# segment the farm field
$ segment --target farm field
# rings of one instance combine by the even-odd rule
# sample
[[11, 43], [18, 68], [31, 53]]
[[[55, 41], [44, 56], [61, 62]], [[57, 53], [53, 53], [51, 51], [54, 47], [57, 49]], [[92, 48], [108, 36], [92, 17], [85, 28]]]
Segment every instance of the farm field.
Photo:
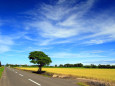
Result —
[[[101, 80], [112, 82], [115, 82], [115, 69], [98, 69], [84, 68], [42, 68], [43, 71], [47, 71], [48, 72], [60, 74], [73, 75], [74, 76], [87, 78]], [[39, 69], [35, 67], [36, 68], [32, 67], [34, 68], [22, 67], [18, 67], [18, 69], [27, 70], [36, 71]]]
[[2, 73], [4, 69], [4, 67], [0, 67], [0, 78], [1, 78]]

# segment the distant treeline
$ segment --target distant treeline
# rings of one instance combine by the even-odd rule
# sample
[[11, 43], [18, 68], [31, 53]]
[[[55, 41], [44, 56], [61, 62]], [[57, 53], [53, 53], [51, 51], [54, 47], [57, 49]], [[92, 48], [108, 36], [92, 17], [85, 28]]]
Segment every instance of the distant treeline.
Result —
[[[52, 66], [44, 66], [47, 67], [67, 67], [65, 68], [70, 67], [74, 67], [87, 68], [112, 68], [110, 69], [115, 68], [115, 65], [108, 65], [110, 64], [104, 65], [100, 64], [98, 65], [92, 64], [88, 65], [84, 65], [81, 63], [78, 63], [74, 64], [63, 64]], [[26, 65], [22, 65], [14, 64], [16, 65], [12, 64], [6, 64], [6, 66], [15, 67], [38, 67], [38, 65], [30, 65], [24, 64]]]
[[65, 65], [61, 64], [59, 66], [55, 65], [55, 67], [76, 67], [89, 68], [115, 68], [115, 65], [108, 65], [110, 64], [104, 65], [101, 64], [97, 65], [93, 64], [87, 65], [83, 65], [82, 63], [79, 63], [75, 64], [63, 64]]

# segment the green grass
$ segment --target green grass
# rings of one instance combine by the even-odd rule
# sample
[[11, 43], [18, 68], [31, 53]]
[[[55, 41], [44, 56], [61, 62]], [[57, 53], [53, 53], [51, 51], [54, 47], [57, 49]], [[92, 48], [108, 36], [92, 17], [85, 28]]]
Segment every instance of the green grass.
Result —
[[78, 82], [77, 85], [82, 86], [90, 86], [82, 82]]
[[4, 72], [4, 67], [0, 67], [0, 79], [2, 75], [3, 70]]

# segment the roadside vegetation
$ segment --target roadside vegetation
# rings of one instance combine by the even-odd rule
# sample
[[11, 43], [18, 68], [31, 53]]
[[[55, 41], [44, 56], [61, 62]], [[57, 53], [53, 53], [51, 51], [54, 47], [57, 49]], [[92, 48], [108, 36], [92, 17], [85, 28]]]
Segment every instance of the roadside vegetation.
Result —
[[4, 67], [0, 67], [0, 78], [1, 78], [3, 70], [4, 70]]
[[88, 84], [81, 82], [76, 83], [80, 86], [88, 86], [90, 85], [86, 85]]

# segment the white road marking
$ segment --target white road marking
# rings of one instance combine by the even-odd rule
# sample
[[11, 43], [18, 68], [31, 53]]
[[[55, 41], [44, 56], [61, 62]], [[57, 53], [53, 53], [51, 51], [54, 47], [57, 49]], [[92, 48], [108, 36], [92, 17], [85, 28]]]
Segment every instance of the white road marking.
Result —
[[18, 75], [22, 76], [24, 75], [20, 74]]
[[30, 81], [34, 83], [39, 86], [42, 86], [40, 84], [36, 82], [31, 79], [27, 79]]

